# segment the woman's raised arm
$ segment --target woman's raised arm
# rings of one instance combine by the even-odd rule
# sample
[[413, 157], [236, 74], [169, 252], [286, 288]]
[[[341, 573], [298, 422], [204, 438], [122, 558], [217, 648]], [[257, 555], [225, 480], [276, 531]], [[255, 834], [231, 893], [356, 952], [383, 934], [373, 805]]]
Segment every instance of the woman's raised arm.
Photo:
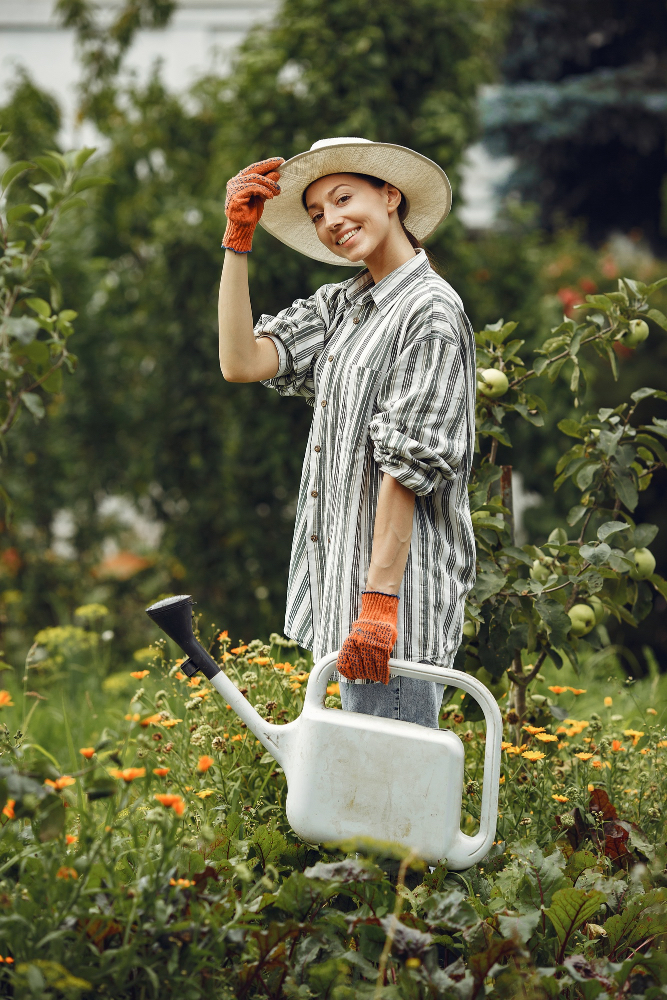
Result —
[[225, 379], [232, 382], [254, 382], [272, 378], [277, 374], [279, 366], [278, 352], [273, 341], [266, 337], [255, 339], [254, 334], [248, 279], [247, 254], [226, 250], [220, 286], [218, 308], [219, 334], [219, 355], [221, 371]]

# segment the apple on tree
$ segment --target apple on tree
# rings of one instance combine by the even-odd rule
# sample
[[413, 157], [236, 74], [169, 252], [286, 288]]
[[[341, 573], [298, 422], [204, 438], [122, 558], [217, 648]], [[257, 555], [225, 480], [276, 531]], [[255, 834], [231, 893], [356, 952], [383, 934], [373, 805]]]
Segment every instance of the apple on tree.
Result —
[[629, 329], [622, 334], [621, 341], [624, 346], [632, 349], [636, 348], [639, 344], [646, 340], [649, 334], [649, 328], [646, 322], [640, 318], [629, 321]]
[[595, 612], [589, 604], [576, 604], [567, 612], [571, 621], [571, 633], [575, 636], [583, 636], [590, 632], [596, 624], [596, 619]]
[[643, 580], [648, 578], [655, 572], [656, 564], [655, 558], [648, 548], [635, 548], [630, 550], [625, 554], [633, 560], [634, 568], [630, 570], [629, 574], [633, 580]]
[[495, 368], [489, 368], [480, 372], [480, 381], [478, 381], [478, 389], [480, 393], [488, 398], [493, 399], [499, 398], [507, 392], [509, 387], [509, 383], [505, 373]]

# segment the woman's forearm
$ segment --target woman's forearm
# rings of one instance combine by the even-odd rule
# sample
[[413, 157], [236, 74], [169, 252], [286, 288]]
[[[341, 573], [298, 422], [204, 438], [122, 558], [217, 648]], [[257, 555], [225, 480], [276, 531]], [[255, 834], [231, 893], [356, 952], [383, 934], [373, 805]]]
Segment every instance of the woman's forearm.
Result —
[[248, 281], [247, 255], [226, 250], [220, 285], [218, 308], [219, 332], [219, 355], [221, 371], [226, 380], [236, 382], [254, 382], [274, 377], [278, 370], [278, 355], [274, 342], [269, 338], [255, 338], [254, 333]]
[[371, 560], [366, 585], [366, 590], [374, 590], [393, 594], [398, 593], [404, 573], [411, 542], [415, 499], [415, 494], [386, 473], [381, 484], [375, 520]]

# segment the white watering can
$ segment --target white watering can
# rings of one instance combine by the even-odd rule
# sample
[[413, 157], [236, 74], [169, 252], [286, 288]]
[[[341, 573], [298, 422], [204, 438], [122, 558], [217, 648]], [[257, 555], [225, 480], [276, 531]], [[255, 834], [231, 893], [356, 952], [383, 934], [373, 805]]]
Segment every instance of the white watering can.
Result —
[[192, 631], [192, 597], [183, 595], [155, 603], [146, 612], [189, 656], [180, 668], [188, 677], [200, 670], [281, 766], [286, 774], [288, 789], [286, 804], [287, 819], [298, 837], [311, 844], [340, 842], [360, 836], [406, 844], [431, 865], [443, 861], [451, 870], [463, 870], [485, 857], [493, 842], [496, 829], [502, 731], [502, 720], [496, 700], [481, 682], [464, 672], [390, 659], [391, 673], [452, 685], [473, 696], [483, 709], [487, 730], [479, 833], [469, 837], [460, 828], [464, 773], [464, 746], [456, 734], [447, 730], [432, 729], [402, 721], [324, 708], [327, 684], [336, 666], [337, 652], [325, 656], [311, 669], [302, 711], [297, 720], [282, 726], [265, 722], [197, 640]]

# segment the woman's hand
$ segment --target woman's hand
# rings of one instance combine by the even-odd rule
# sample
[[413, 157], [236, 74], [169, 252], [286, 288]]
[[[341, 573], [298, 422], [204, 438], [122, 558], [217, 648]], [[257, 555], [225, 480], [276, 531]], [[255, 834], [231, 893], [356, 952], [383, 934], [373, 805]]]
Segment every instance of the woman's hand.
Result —
[[358, 619], [353, 623], [351, 631], [340, 650], [337, 662], [337, 670], [348, 679], [366, 679], [387, 684], [390, 678], [389, 659], [397, 638], [397, 621], [399, 598], [395, 595], [367, 591], [362, 594], [362, 610]]
[[285, 161], [280, 156], [250, 164], [227, 182], [227, 194], [225, 204], [225, 212], [228, 222], [222, 244], [224, 248], [233, 250], [237, 253], [247, 253], [251, 251], [253, 234], [263, 212], [264, 202], [280, 193], [278, 167]]

